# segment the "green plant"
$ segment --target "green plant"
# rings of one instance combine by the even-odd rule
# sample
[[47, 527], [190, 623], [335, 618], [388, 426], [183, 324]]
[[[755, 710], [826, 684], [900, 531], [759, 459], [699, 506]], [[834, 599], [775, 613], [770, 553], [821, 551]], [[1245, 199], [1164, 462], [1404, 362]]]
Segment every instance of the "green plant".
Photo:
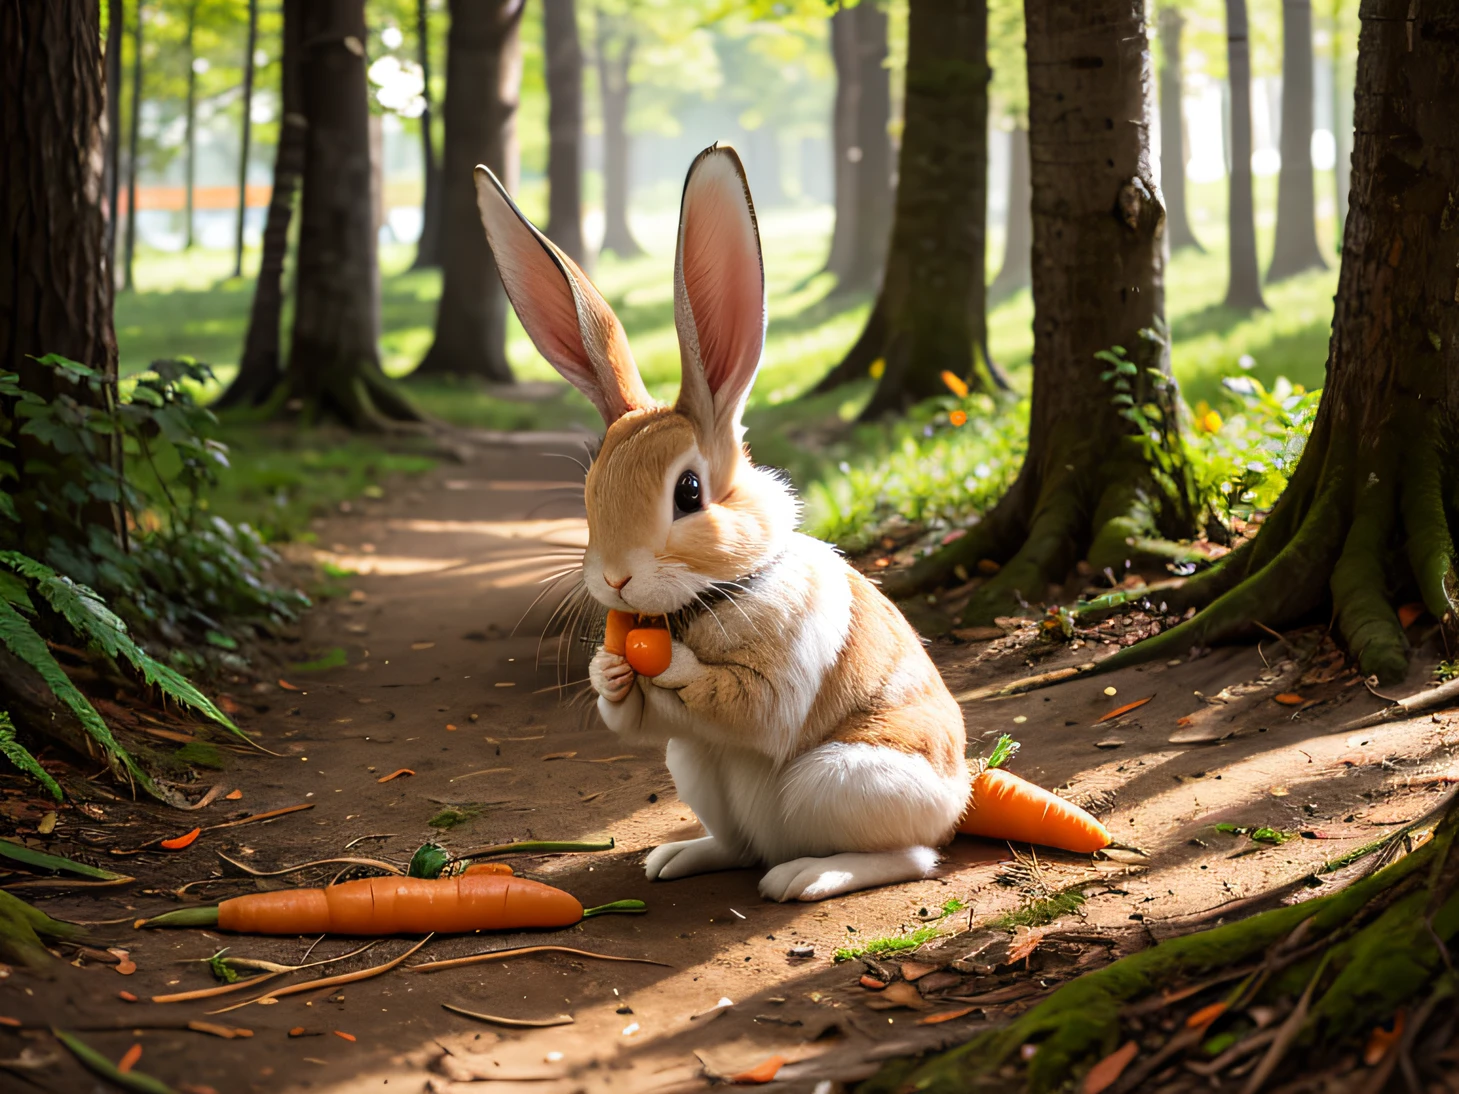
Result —
[[838, 948], [833, 955], [833, 961], [840, 962], [853, 959], [865, 955], [890, 954], [915, 949], [937, 936], [937, 928], [933, 926], [919, 927], [904, 935], [870, 940], [858, 947]]

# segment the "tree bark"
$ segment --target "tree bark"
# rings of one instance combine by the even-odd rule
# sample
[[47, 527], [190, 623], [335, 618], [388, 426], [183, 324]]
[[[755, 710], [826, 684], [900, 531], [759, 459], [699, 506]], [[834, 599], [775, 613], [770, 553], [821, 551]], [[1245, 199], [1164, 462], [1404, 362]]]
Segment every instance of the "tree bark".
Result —
[[110, 267], [115, 270], [116, 236], [119, 211], [120, 161], [120, 143], [121, 139], [120, 108], [122, 73], [122, 45], [124, 34], [124, 14], [122, 0], [108, 0], [108, 22], [105, 53], [106, 139], [105, 183], [107, 200], [106, 248]]
[[184, 51], [187, 64], [185, 120], [185, 178], [184, 182], [185, 200], [184, 249], [189, 251], [194, 245], [194, 219], [196, 144], [196, 79], [194, 43], [198, 0], [191, 0], [188, 7]]
[[1352, 96], [1347, 91], [1343, 76], [1346, 66], [1342, 60], [1344, 55], [1341, 34], [1343, 0], [1333, 0], [1332, 11], [1333, 101], [1333, 130], [1335, 150], [1334, 175], [1335, 221], [1340, 253], [1348, 206], [1351, 163], [1351, 149], [1352, 127], [1347, 110], [1352, 104]]
[[139, 144], [143, 74], [142, 54], [144, 7], [142, 0], [137, 0], [134, 15], [132, 84], [128, 133], [127, 178], [128, 197], [124, 251], [124, 274], [123, 291], [133, 291], [137, 209], [137, 177], [139, 165]]
[[[937, 582], [951, 572], [989, 558], [1004, 564], [975, 594], [959, 621], [981, 623], [1045, 599], [1049, 584], [1063, 581], [1082, 555], [1096, 569], [1123, 572], [1131, 559], [1165, 552], [1160, 538], [1189, 532], [1193, 524], [1193, 494], [1181, 454], [1176, 395], [1164, 330], [1164, 216], [1154, 179], [1150, 137], [1152, 76], [1143, 0], [1091, 0], [1074, 6], [1058, 0], [1026, 0], [1033, 242], [1034, 370], [1028, 453], [1015, 485], [986, 518], [949, 546], [884, 582], [889, 591], [904, 595]], [[1116, 346], [1125, 362], [1117, 367], [1107, 356]]]
[[832, 112], [833, 186], [833, 227], [827, 259], [823, 271], [834, 275], [839, 281], [850, 269], [858, 226], [856, 218], [856, 162], [862, 155], [856, 136], [857, 101], [859, 93], [854, 8], [838, 7], [830, 19], [830, 47], [836, 74], [836, 86]]
[[247, 179], [251, 140], [251, 114], [255, 67], [254, 58], [257, 28], [257, 0], [248, 0], [248, 26], [242, 102], [243, 115], [240, 148], [237, 216], [235, 246], [235, 269], [232, 277], [241, 278], [243, 274], [244, 232], [247, 207]]
[[[892, 179], [894, 152], [889, 131], [891, 116], [890, 76], [888, 68], [888, 14], [875, 2], [864, 2], [851, 11], [856, 21], [855, 45], [857, 57], [856, 146], [860, 154], [854, 166], [856, 171], [855, 202], [856, 229], [849, 268], [838, 285], [838, 291], [871, 291], [881, 279], [888, 252], [894, 199]], [[971, 192], [968, 198], [986, 209], [986, 180], [984, 176], [981, 199]], [[985, 118], [987, 108], [968, 103]], [[982, 137], [982, 157], [986, 164], [986, 136]], [[986, 67], [986, 49], [981, 62]]]
[[434, 268], [440, 265], [441, 169], [434, 150], [433, 118], [434, 114], [431, 78], [428, 0], [417, 0], [417, 16], [416, 23], [418, 62], [422, 70], [424, 107], [419, 122], [421, 128], [424, 174], [422, 217], [422, 228], [413, 269]]
[[981, 0], [913, 0], [910, 10], [905, 117], [893, 227], [884, 281], [865, 333], [844, 360], [816, 387], [819, 392], [864, 375], [871, 361], [883, 357], [886, 366], [862, 417], [876, 418], [947, 390], [941, 376], [947, 370], [986, 389], [994, 384], [982, 355], [984, 340], [987, 126], [986, 4]]
[[283, 275], [288, 251], [290, 224], [304, 166], [307, 123], [304, 116], [301, 88], [302, 7], [306, 0], [282, 0], [283, 25], [280, 62], [281, 80], [281, 121], [276, 149], [271, 197], [263, 233], [260, 263], [238, 374], [217, 402], [219, 408], [261, 405], [273, 395], [282, 377], [280, 330], [284, 297]]
[[1167, 228], [1170, 249], [1174, 251], [1186, 247], [1204, 252], [1190, 225], [1187, 206], [1185, 173], [1187, 158], [1183, 112], [1183, 59], [1181, 42], [1184, 20], [1177, 8], [1165, 7], [1160, 10], [1158, 22], [1163, 62], [1160, 79], [1161, 151], [1161, 187], [1167, 211]]
[[447, 62], [447, 95], [445, 105], [445, 171], [443, 183], [443, 216], [454, 227], [442, 237], [442, 291], [437, 314], [434, 342], [417, 372], [471, 375], [502, 384], [514, 380], [506, 356], [506, 297], [477, 210], [473, 171], [475, 164], [485, 162], [510, 189], [515, 189], [518, 165], [515, 125], [521, 74], [519, 34], [522, 0], [452, 0]]
[[1254, 540], [1178, 591], [1181, 604], [1209, 606], [1182, 625], [1118, 655], [1127, 661], [1250, 633], [1254, 618], [1274, 628], [1311, 615], [1333, 618], [1362, 672], [1392, 684], [1405, 678], [1409, 646], [1391, 602], [1413, 592], [1446, 630], [1451, 649], [1459, 638], [1454, 538], [1459, 481], [1451, 454], [1459, 440], [1459, 320], [1454, 303], [1454, 270], [1459, 267], [1459, 219], [1450, 196], [1459, 167], [1459, 62], [1459, 10], [1437, 9], [1410, 23], [1409, 0], [1363, 0], [1355, 115], [1354, 186], [1346, 227], [1325, 387], [1313, 430], [1289, 486]]
[[1255, 217], [1251, 163], [1253, 141], [1250, 87], [1250, 59], [1246, 0], [1226, 0], [1230, 102], [1230, 132], [1231, 166], [1229, 178], [1228, 230], [1229, 240], [1229, 276], [1225, 307], [1241, 310], [1265, 309], [1258, 269], [1255, 233]]
[[634, 36], [618, 17], [608, 15], [599, 7], [596, 19], [596, 54], [602, 114], [604, 175], [604, 236], [600, 250], [614, 253], [621, 258], [630, 258], [645, 253], [632, 234], [628, 218], [630, 191], [630, 162], [631, 140], [627, 130], [627, 119], [630, 91], [629, 76], [635, 44]]
[[1267, 273], [1269, 284], [1311, 269], [1327, 268], [1317, 240], [1314, 179], [1310, 148], [1314, 124], [1314, 86], [1311, 0], [1283, 0], [1283, 83], [1280, 142], [1281, 164], [1278, 188], [1277, 218], [1273, 254]]
[[582, 230], [581, 159], [583, 120], [583, 56], [577, 23], [576, 0], [544, 0], [543, 12], [546, 62], [546, 79], [549, 101], [549, 147], [548, 164], [549, 208], [546, 235], [580, 266], [585, 265], [586, 251]]
[[375, 274], [375, 228], [371, 197], [368, 90], [365, 69], [365, 0], [308, 0], [302, 6], [302, 44], [300, 85], [306, 128], [294, 319], [285, 383], [284, 411], [301, 413], [306, 419], [329, 416], [355, 428], [378, 428], [388, 419], [412, 420], [419, 416], [385, 378], [380, 368], [376, 337], [379, 304]]
[[1032, 198], [1027, 127], [1017, 125], [1011, 132], [1007, 214], [1006, 218], [1004, 254], [1000, 270], [988, 289], [988, 300], [990, 304], [1002, 301], [1031, 283], [1032, 226], [1030, 206]]

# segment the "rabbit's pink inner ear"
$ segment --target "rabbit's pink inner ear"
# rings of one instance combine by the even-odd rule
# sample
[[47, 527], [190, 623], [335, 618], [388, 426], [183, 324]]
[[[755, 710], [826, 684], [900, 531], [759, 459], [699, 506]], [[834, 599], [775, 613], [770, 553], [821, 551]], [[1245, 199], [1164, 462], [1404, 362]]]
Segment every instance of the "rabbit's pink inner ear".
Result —
[[609, 307], [577, 267], [530, 224], [486, 167], [477, 167], [475, 175], [479, 211], [502, 282], [522, 325], [548, 362], [591, 401], [609, 424], [633, 408], [650, 405], [620, 325]]
[[715, 146], [702, 153], [690, 170], [683, 197], [679, 241], [679, 290], [686, 295], [697, 341], [699, 361], [718, 416], [739, 409], [753, 381], [762, 354], [766, 319], [763, 266], [756, 220], [743, 167], [733, 148]]

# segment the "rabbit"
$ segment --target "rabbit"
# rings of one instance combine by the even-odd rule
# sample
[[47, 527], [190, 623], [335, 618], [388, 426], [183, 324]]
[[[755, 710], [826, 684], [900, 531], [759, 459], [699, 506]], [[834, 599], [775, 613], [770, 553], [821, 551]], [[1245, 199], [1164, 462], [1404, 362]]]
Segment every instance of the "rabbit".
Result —
[[601, 718], [626, 741], [662, 747], [680, 799], [695, 812], [707, 835], [660, 845], [647, 856], [646, 873], [655, 880], [764, 865], [758, 892], [772, 901], [813, 901], [856, 890], [929, 877], [970, 798], [963, 717], [917, 635], [895, 606], [827, 544], [798, 532], [799, 502], [781, 476], [753, 464], [743, 443], [742, 413], [761, 358], [766, 327], [766, 293], [757, 223], [742, 163], [732, 147], [713, 145], [695, 158], [684, 185], [675, 264], [675, 318], [682, 356], [681, 389], [672, 407], [648, 396], [616, 315], [578, 267], [526, 219], [488, 168], [476, 167], [478, 206], [500, 275], [521, 322], [546, 359], [597, 406], [608, 428], [584, 485], [590, 541], [582, 562], [586, 589], [603, 608], [672, 617], [672, 660], [654, 679], [637, 676], [622, 657], [599, 648], [589, 668]]

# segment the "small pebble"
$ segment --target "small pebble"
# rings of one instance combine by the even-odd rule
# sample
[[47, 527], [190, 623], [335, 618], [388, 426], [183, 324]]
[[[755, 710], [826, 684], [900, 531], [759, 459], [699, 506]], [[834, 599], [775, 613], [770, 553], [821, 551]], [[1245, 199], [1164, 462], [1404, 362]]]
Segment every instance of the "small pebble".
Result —
[[791, 958], [809, 958], [814, 956], [815, 951], [814, 946], [807, 944], [798, 944], [790, 947], [787, 951], [787, 956]]
[[1113, 686], [1107, 686], [1103, 691], [1104, 695], [1112, 697], [1117, 694], [1117, 689]]

